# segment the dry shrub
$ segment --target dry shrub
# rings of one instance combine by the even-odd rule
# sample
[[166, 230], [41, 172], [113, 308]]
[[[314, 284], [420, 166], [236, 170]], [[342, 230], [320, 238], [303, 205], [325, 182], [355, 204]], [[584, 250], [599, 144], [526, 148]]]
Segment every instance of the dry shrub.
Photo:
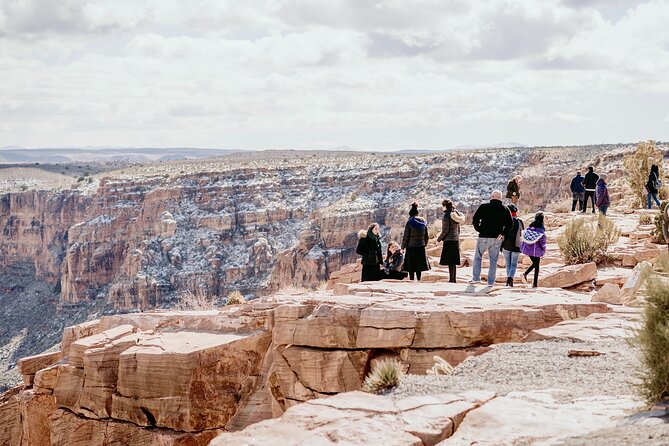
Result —
[[653, 219], [651, 215], [647, 214], [643, 214], [639, 216], [639, 225], [648, 225], [653, 224]]
[[653, 241], [658, 244], [666, 244], [667, 242], [664, 236], [664, 232], [662, 228], [665, 218], [665, 210], [668, 203], [669, 202], [663, 201], [660, 206], [660, 212], [655, 216], [654, 221], [655, 227], [652, 232]]
[[435, 364], [431, 368], [426, 370], [426, 375], [448, 375], [452, 373], [454, 369], [452, 365], [442, 358], [438, 356], [433, 357]]
[[663, 158], [663, 152], [657, 148], [654, 141], [639, 142], [636, 151], [624, 157], [624, 163], [625, 174], [635, 200], [633, 205], [638, 207], [643, 205], [645, 196], [645, 186], [648, 180], [651, 165], [655, 164], [659, 166], [660, 179], [663, 179], [663, 168], [662, 164]]
[[326, 291], [328, 288], [328, 282], [326, 281], [321, 281], [316, 285], [315, 290], [318, 291]]
[[609, 257], [607, 251], [608, 247], [619, 239], [620, 235], [620, 231], [612, 220], [611, 220], [600, 214], [599, 218], [595, 218], [579, 217], [574, 219], [565, 226], [564, 231], [557, 240], [563, 259], [567, 265], [579, 264], [593, 262], [600, 264], [606, 262]]
[[226, 306], [243, 304], [245, 301], [244, 296], [237, 290], [236, 290], [227, 295]]
[[179, 302], [175, 308], [179, 310], [188, 311], [198, 311], [211, 310], [216, 308], [216, 299], [212, 296], [208, 296], [205, 292], [200, 291], [193, 293], [190, 289], [181, 294]]
[[669, 255], [662, 253], [646, 282], [646, 300], [644, 310], [644, 323], [637, 333], [636, 340], [642, 352], [642, 362], [643, 368], [642, 373], [641, 392], [648, 402], [653, 403], [669, 396], [669, 278], [666, 274], [669, 270]]
[[291, 285], [285, 286], [281, 288], [278, 290], [278, 294], [288, 294], [286, 295], [304, 294], [310, 291], [312, 291], [305, 287], [299, 287], [292, 284]]
[[565, 199], [554, 203], [550, 203], [546, 206], [546, 210], [550, 212], [557, 213], [567, 213], [571, 212], [572, 203], [572, 199]]
[[370, 373], [366, 378], [363, 384], [363, 390], [370, 393], [379, 393], [396, 387], [400, 382], [404, 374], [402, 363], [396, 359], [386, 359], [378, 362]]

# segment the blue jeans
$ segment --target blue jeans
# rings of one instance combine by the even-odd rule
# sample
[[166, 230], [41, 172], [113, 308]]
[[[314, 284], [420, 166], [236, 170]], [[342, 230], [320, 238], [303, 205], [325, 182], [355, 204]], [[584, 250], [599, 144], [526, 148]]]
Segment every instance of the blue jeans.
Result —
[[651, 209], [652, 208], [651, 197], [659, 208], [661, 205], [656, 193], [648, 193], [647, 196], [647, 203], [648, 209]]
[[488, 251], [490, 262], [487, 281], [488, 285], [494, 285], [496, 275], [497, 263], [500, 251], [502, 240], [498, 240], [497, 238], [478, 238], [476, 248], [473, 264], [473, 281], [480, 281], [481, 270], [482, 266], [482, 258], [485, 251]]
[[503, 248], [503, 254], [505, 259], [507, 275], [508, 278], [514, 278], [516, 271], [519, 258], [521, 252], [517, 252], [509, 251]]

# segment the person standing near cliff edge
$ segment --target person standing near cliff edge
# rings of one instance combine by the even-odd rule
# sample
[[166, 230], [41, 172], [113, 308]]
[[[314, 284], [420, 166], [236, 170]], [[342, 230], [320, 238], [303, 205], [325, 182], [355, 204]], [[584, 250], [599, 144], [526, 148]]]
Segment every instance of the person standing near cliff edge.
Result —
[[443, 246], [440, 261], [440, 265], [447, 265], [449, 270], [449, 283], [456, 283], [456, 276], [457, 266], [461, 264], [459, 242], [460, 226], [465, 220], [464, 216], [456, 210], [451, 200], [445, 199], [442, 203], [444, 214], [442, 220], [442, 230], [436, 242], [443, 242]]
[[359, 231], [359, 241], [356, 249], [356, 253], [362, 256], [362, 267], [361, 282], [370, 281], [376, 281], [380, 280], [381, 266], [383, 262], [382, 250], [380, 238], [380, 228], [378, 223], [373, 223], [368, 227], [367, 231], [363, 230]]
[[429, 239], [427, 226], [427, 222], [419, 216], [418, 203], [414, 202], [409, 212], [410, 217], [406, 224], [402, 244], [402, 248], [405, 252], [404, 271], [408, 271], [410, 280], [414, 280], [414, 275], [418, 281], [420, 281], [422, 272], [431, 269], [426, 253], [425, 249]]
[[597, 184], [599, 177], [598, 175], [594, 173], [594, 167], [589, 165], [588, 170], [582, 183], [585, 189], [584, 201], [584, 205], [582, 210], [583, 214], [587, 212], [588, 200], [590, 199], [592, 202], [592, 213], [595, 213], [595, 203], [596, 199], [595, 196]]
[[606, 181], [608, 176], [606, 174], [602, 174], [599, 178], [596, 189], [596, 205], [602, 215], [606, 216], [607, 211], [610, 205], [610, 200], [608, 188]]
[[570, 190], [573, 198], [571, 211], [574, 212], [576, 209], [576, 205], [578, 201], [579, 207], [578, 211], [584, 211], [584, 206], [585, 188], [583, 185], [585, 178], [581, 174], [580, 169], [572, 180], [570, 186]]
[[490, 287], [495, 283], [497, 263], [504, 235], [513, 225], [513, 221], [510, 212], [502, 202], [502, 193], [499, 189], [492, 192], [490, 202], [480, 205], [473, 217], [473, 224], [474, 228], [479, 234], [473, 264], [472, 283], [479, 283], [481, 271], [483, 254], [488, 251], [490, 263], [487, 282]]
[[514, 205], [517, 205], [520, 197], [520, 185], [523, 179], [521, 175], [516, 175], [511, 179], [507, 185], [507, 191], [506, 198], [510, 199]]

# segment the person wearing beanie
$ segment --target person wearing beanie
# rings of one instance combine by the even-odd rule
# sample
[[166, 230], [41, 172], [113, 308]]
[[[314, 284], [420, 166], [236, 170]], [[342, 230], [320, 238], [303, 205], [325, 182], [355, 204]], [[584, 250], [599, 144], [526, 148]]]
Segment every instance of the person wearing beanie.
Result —
[[530, 272], [534, 271], [533, 288], [538, 287], [538, 281], [541, 258], [545, 255], [546, 249], [546, 239], [544, 223], [544, 216], [542, 212], [538, 212], [535, 216], [534, 220], [527, 229], [522, 232], [522, 243], [521, 252], [529, 257], [532, 263], [530, 267], [523, 273], [522, 278], [523, 282], [527, 284], [527, 277]]
[[381, 277], [381, 266], [383, 262], [382, 249], [380, 238], [380, 228], [378, 223], [371, 223], [367, 230], [361, 230], [359, 233], [359, 241], [356, 249], [356, 253], [362, 256], [362, 267], [361, 282], [370, 281], [378, 281]]
[[510, 199], [514, 205], [517, 205], [520, 197], [520, 185], [523, 179], [521, 175], [515, 175], [509, 182], [507, 186], [507, 191], [506, 198]]
[[599, 177], [594, 171], [594, 167], [589, 165], [588, 170], [585, 176], [582, 184], [583, 184], [585, 190], [584, 199], [584, 203], [582, 212], [586, 214], [589, 198], [592, 202], [592, 213], [595, 213], [595, 195], [597, 184]]
[[660, 178], [659, 169], [658, 165], [652, 164], [648, 180], [646, 184], [647, 201], [647, 205], [648, 209], [652, 208], [652, 199], [655, 203], [660, 209], [661, 204], [658, 198], [659, 189], [662, 185]]
[[572, 202], [572, 212], [576, 211], [576, 204], [578, 203], [579, 207], [579, 211], [584, 211], [584, 204], [585, 188], [583, 185], [585, 178], [581, 174], [580, 169], [572, 180], [570, 186], [570, 190], [572, 194], [573, 201]]
[[510, 203], [507, 207], [511, 213], [513, 224], [505, 234], [502, 244], [502, 252], [504, 256], [506, 265], [507, 277], [506, 286], [513, 287], [515, 275], [522, 245], [522, 231], [525, 230], [523, 221], [517, 217], [518, 210], [516, 206]]
[[607, 185], [606, 181], [608, 177], [606, 174], [602, 174], [599, 178], [597, 183], [596, 194], [596, 205], [602, 215], [606, 216], [607, 211], [610, 205], [610, 199]]
[[429, 239], [427, 225], [426, 221], [419, 216], [418, 203], [414, 202], [409, 212], [409, 218], [406, 224], [402, 242], [402, 249], [405, 250], [404, 271], [408, 271], [410, 280], [414, 280], [414, 276], [420, 282], [422, 272], [431, 269], [425, 249]]
[[487, 282], [489, 286], [494, 285], [496, 276], [497, 261], [499, 256], [504, 235], [514, 223], [508, 209], [502, 202], [502, 193], [499, 189], [492, 192], [490, 202], [480, 205], [473, 217], [473, 224], [474, 228], [479, 234], [477, 241], [473, 264], [472, 279], [470, 283], [479, 283], [481, 274], [482, 262], [483, 255], [487, 250], [490, 261]]
[[457, 266], [461, 264], [459, 243], [460, 225], [465, 222], [465, 217], [456, 210], [451, 200], [445, 199], [442, 203], [442, 208], [444, 212], [442, 220], [442, 230], [436, 241], [443, 242], [443, 245], [439, 265], [448, 266], [449, 272], [449, 283], [456, 283], [456, 276]]

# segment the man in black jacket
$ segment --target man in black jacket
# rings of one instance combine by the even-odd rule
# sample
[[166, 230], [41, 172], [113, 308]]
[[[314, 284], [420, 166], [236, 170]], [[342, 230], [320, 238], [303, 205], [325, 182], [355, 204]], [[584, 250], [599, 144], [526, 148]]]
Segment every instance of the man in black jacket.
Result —
[[473, 275], [471, 283], [478, 283], [481, 281], [480, 277], [483, 254], [487, 250], [489, 255], [490, 263], [488, 274], [487, 282], [489, 286], [494, 285], [496, 276], [497, 262], [505, 233], [513, 226], [513, 221], [510, 213], [507, 207], [502, 204], [502, 191], [496, 190], [492, 192], [490, 202], [482, 204], [477, 210], [473, 218], [474, 229], [479, 233], [473, 264]]
[[592, 213], [595, 213], [595, 195], [598, 179], [599, 181], [599, 176], [594, 173], [594, 167], [590, 165], [583, 181], [583, 185], [585, 189], [584, 201], [582, 211], [582, 212], [586, 214], [588, 201], [590, 198], [592, 202]]

